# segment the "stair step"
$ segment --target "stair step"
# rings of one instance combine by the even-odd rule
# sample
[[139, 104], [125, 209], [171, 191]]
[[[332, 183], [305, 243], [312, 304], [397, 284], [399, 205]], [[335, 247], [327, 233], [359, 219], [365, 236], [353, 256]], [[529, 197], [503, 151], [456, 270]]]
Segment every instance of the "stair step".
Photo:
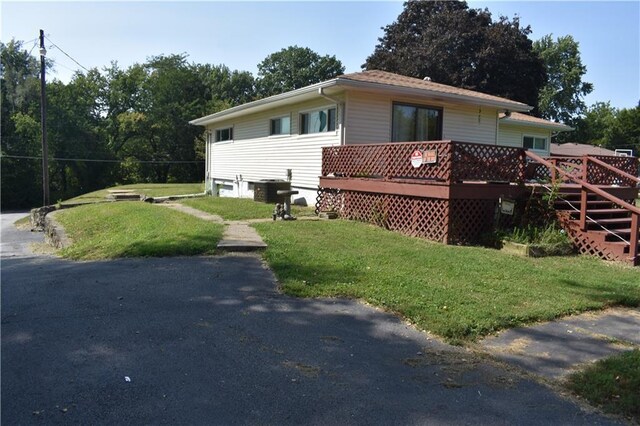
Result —
[[[597, 221], [601, 220], [601, 216], [609, 216], [608, 218], [624, 216], [624, 218], [629, 218], [629, 211], [622, 209], [594, 209], [592, 210], [587, 210], [587, 216], [592, 218]], [[578, 218], [580, 215], [580, 211], [572, 211], [569, 212], [572, 218]]]
[[616, 218], [598, 219], [597, 222], [602, 225], [606, 227], [617, 227], [615, 226], [621, 227], [619, 226], [625, 227], [630, 226], [631, 221], [631, 217], [624, 217], [620, 218]]
[[[608, 208], [613, 208], [614, 203], [604, 200], [587, 200], [587, 209]], [[558, 209], [571, 209], [571, 205], [576, 208], [580, 208], [580, 200], [570, 200], [566, 201], [562, 200], [555, 201], [555, 207]]]
[[608, 244], [610, 246], [618, 247], [622, 247], [624, 253], [626, 254], [630, 253], [629, 252], [630, 245], [626, 242], [622, 242], [624, 241], [616, 240], [618, 241], [607, 241], [606, 244]]

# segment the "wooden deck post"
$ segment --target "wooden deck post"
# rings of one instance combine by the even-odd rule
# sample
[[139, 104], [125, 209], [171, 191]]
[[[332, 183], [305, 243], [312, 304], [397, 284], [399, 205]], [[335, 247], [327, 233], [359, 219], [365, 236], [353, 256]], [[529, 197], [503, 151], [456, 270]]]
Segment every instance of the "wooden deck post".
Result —
[[634, 260], [638, 255], [638, 249], [639, 227], [639, 215], [636, 213], [632, 213], [630, 240], [630, 244], [629, 253], [631, 259]]
[[[587, 207], [587, 203], [588, 195], [587, 191], [584, 186], [581, 186], [581, 191], [580, 214], [580, 221], [579, 226], [582, 231], [586, 231], [587, 225], [586, 226]], [[583, 182], [588, 182], [588, 156], [582, 156], [582, 178]]]

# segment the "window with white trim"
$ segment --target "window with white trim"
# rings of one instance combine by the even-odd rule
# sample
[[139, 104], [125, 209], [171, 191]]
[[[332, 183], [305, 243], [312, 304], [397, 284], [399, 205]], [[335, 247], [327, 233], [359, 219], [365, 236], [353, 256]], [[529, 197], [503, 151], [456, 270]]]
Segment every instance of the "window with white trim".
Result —
[[215, 142], [217, 142], [228, 141], [233, 140], [233, 130], [232, 126], [227, 128], [215, 129]]
[[277, 118], [270, 120], [270, 135], [286, 135], [290, 134], [291, 125], [291, 121], [290, 116], [284, 116]]
[[547, 149], [547, 138], [542, 137], [528, 136], [523, 136], [523, 148], [528, 149], [546, 151]]
[[300, 114], [300, 134], [307, 134], [334, 131], [336, 130], [336, 108], [326, 108], [328, 109], [318, 110]]

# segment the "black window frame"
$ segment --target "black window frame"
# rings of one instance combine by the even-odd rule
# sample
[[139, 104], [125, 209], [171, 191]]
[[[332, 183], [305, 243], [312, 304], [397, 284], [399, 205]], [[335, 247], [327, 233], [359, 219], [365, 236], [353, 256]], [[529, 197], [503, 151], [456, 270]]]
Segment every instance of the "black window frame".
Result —
[[[220, 128], [215, 130], [215, 135], [214, 142], [220, 142], [233, 141], [233, 126], [229, 126], [231, 127]], [[223, 137], [225, 131], [228, 131], [228, 137], [226, 138]]]
[[[284, 115], [282, 116], [270, 119], [270, 136], [289, 135], [291, 134], [291, 116], [289, 115]], [[282, 119], [283, 119], [288, 117], [289, 121], [289, 128], [287, 132], [283, 132], [282, 129]], [[276, 132], [277, 126], [276, 128], [278, 122], [279, 124], [279, 132]]]
[[[394, 140], [395, 129], [396, 125], [395, 112], [395, 107], [400, 106], [411, 107], [416, 108], [416, 116], [414, 116], [414, 125], [417, 126], [418, 121], [416, 118], [418, 109], [430, 110], [438, 112], [437, 129], [437, 138], [427, 140], [432, 141], [442, 140], [443, 128], [443, 119], [444, 111], [443, 107], [438, 107], [430, 105], [416, 104], [412, 103], [400, 102], [392, 102], [392, 109], [391, 113], [392, 117], [391, 138], [391, 142], [415, 142], [413, 141], [402, 141]], [[417, 129], [414, 129], [414, 134], [417, 134]]]

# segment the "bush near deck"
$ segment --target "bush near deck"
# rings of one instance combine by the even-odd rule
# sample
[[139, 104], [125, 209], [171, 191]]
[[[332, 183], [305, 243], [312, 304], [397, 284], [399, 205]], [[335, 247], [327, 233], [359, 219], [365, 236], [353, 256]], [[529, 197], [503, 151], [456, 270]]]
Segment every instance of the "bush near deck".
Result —
[[86, 205], [60, 211], [56, 216], [73, 242], [71, 246], [61, 251], [63, 257], [86, 260], [124, 257], [193, 255], [214, 253], [218, 242], [222, 238], [223, 226], [196, 218], [190, 215], [156, 205], [139, 202], [116, 202], [114, 203]]
[[254, 225], [268, 245], [265, 258], [278, 277], [284, 291], [291, 295], [307, 297], [327, 296], [336, 297], [341, 296], [362, 299], [374, 305], [396, 312], [422, 329], [431, 331], [454, 343], [472, 340], [495, 331], [541, 320], [550, 320], [557, 317], [614, 305], [640, 306], [640, 271], [636, 268], [606, 263], [598, 259], [581, 256], [556, 258], [522, 258], [486, 248], [449, 246], [405, 236], [362, 223], [337, 220], [317, 222], [308, 221], [264, 223]]

